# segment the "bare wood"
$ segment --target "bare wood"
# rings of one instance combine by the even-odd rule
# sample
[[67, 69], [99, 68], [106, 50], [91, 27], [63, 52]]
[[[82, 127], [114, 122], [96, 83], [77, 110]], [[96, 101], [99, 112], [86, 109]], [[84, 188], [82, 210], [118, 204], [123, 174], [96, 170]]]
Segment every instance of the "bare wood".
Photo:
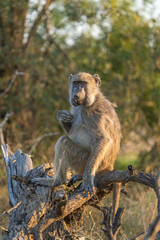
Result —
[[105, 210], [105, 207], [103, 211], [104, 215], [104, 220], [105, 218], [104, 222], [106, 219], [105, 230], [103, 227], [102, 229], [105, 233], [109, 240], [114, 240], [116, 239], [113, 234], [112, 229], [113, 228], [112, 221], [112, 207], [108, 208], [106, 208]]
[[112, 231], [115, 239], [116, 239], [116, 237], [119, 231], [121, 226], [122, 220], [125, 210], [124, 208], [118, 208], [115, 218], [113, 225], [113, 227]]
[[[9, 231], [5, 228], [1, 226], [0, 227], [3, 231], [7, 232]], [[2, 240], [3, 240], [3, 239], [2, 238]]]
[[131, 239], [132, 240], [140, 240], [144, 239], [145, 235], [145, 232], [143, 232], [139, 234]]
[[133, 171], [129, 168], [131, 168], [131, 165], [130, 165], [127, 171], [116, 171], [108, 172], [105, 174], [101, 175], [97, 175], [94, 182], [96, 187], [99, 189], [104, 189], [107, 185], [108, 184], [116, 182], [119, 182], [126, 183], [130, 181], [132, 182], [136, 182], [147, 186], [153, 188], [155, 191], [156, 189], [156, 178], [155, 176], [151, 174], [148, 174], [135, 170], [134, 174]]
[[0, 219], [3, 215], [8, 214], [18, 207], [22, 202], [21, 200], [20, 202], [13, 207], [8, 210], [3, 212], [0, 216]]
[[2, 152], [5, 163], [7, 173], [8, 189], [9, 197], [11, 205], [11, 206], [15, 206], [16, 205], [16, 201], [13, 194], [12, 184], [11, 181], [12, 181], [11, 178], [11, 170], [9, 164], [10, 158], [9, 160], [9, 155], [7, 145], [1, 145]]
[[7, 113], [4, 118], [3, 120], [0, 124], [0, 141], [3, 146], [5, 144], [3, 132], [3, 127], [4, 125], [7, 121], [9, 117], [13, 115], [13, 113]]
[[11, 112], [12, 113], [7, 113], [4, 118], [2, 122], [0, 124], [0, 128], [3, 128], [4, 125], [8, 119], [10, 117], [14, 114]]
[[[55, 213], [51, 211], [48, 215], [46, 215], [44, 219], [35, 226], [34, 228], [30, 229], [28, 233], [31, 234], [33, 234], [37, 232], [37, 231], [42, 232], [43, 232], [45, 228], [46, 228], [50, 225], [56, 221], [57, 221], [63, 218], [68, 215], [74, 211], [79, 208], [91, 198], [90, 196], [86, 197], [83, 196], [85, 195], [81, 192], [73, 195], [69, 198], [63, 210], [62, 211], [60, 210], [62, 206], [57, 204], [56, 210]], [[64, 196], [63, 195], [60, 201], [61, 201]]]
[[148, 231], [145, 237], [144, 236], [144, 240], [155, 240], [156, 238], [157, 233], [160, 231], [160, 216], [158, 215], [154, 221], [149, 227]]
[[112, 211], [112, 207], [109, 208], [105, 207], [101, 207], [96, 204], [91, 205], [93, 206], [99, 210], [103, 212], [103, 216], [104, 218], [102, 222], [99, 224], [104, 225], [105, 225], [105, 228], [102, 228], [102, 229], [105, 233], [108, 239], [115, 240], [116, 240], [116, 237], [120, 229], [123, 216], [125, 209], [123, 208], [118, 208], [115, 218], [114, 224], [112, 221], [113, 217], [112, 218], [113, 213]]
[[157, 205], [158, 215], [154, 221], [153, 222], [149, 227], [146, 235], [144, 239], [145, 240], [152, 240], [156, 239], [157, 234], [160, 235], [160, 168], [155, 179], [156, 183], [155, 192], [157, 196], [158, 205], [157, 203]]
[[[21, 150], [17, 150], [17, 151], [14, 155], [13, 153], [11, 158], [9, 157], [8, 146], [6, 145], [1, 145], [1, 147], [5, 164], [7, 173], [8, 188], [10, 204], [12, 208], [13, 207], [20, 201], [18, 197], [17, 190], [18, 184], [16, 181], [12, 180], [12, 175], [16, 175], [17, 174], [20, 176], [25, 176], [26, 173], [33, 168], [32, 161], [29, 155], [22, 153], [22, 151]], [[22, 191], [22, 188], [21, 189]]]
[[16, 70], [8, 86], [4, 91], [4, 92], [0, 94], [0, 98], [2, 98], [10, 89], [15, 80], [18, 75], [25, 75], [25, 73], [24, 72], [20, 72]]
[[[6, 159], [6, 163], [10, 166], [10, 176], [12, 183], [12, 189], [13, 193], [12, 195], [15, 199], [15, 205], [21, 201], [22, 203], [12, 212], [11, 217], [11, 222], [10, 224], [14, 225], [14, 219], [20, 214], [30, 219], [29, 223], [25, 222], [20, 225], [19, 224], [20, 232], [16, 232], [16, 223], [13, 229], [15, 230], [9, 232], [10, 236], [5, 239], [11, 239], [15, 236], [19, 236], [28, 237], [28, 240], [33, 234], [35, 239], [42, 239], [42, 235], [45, 231], [44, 230], [52, 224], [52, 226], [57, 226], [58, 221], [63, 223], [63, 219], [72, 213], [72, 214], [79, 209], [84, 205], [89, 205], [92, 200], [90, 196], [84, 197], [82, 190], [74, 192], [71, 196], [65, 191], [61, 188], [57, 188], [51, 193], [50, 188], [41, 186], [34, 186], [30, 180], [38, 176], [43, 177], [46, 171], [51, 170], [54, 165], [48, 164], [32, 169], [32, 163], [30, 163], [31, 159], [24, 154], [18, 149], [18, 152], [12, 155], [11, 159]], [[155, 193], [157, 190], [157, 177], [150, 174], [145, 174], [145, 173], [136, 171], [132, 166], [129, 166], [127, 171], [116, 171], [108, 172], [102, 175], [97, 175], [95, 178], [96, 193], [98, 197], [101, 189], [108, 189], [108, 193], [110, 193], [112, 188], [112, 183], [117, 182], [126, 183], [130, 181], [140, 183], [145, 185], [154, 189]], [[110, 223], [110, 218], [108, 214], [107, 218], [110, 224], [108, 225], [107, 234], [110, 235], [110, 239], [116, 239], [116, 236], [120, 228], [123, 212], [123, 211], [116, 215], [114, 224]], [[18, 176], [13, 179], [11, 177], [12, 175], [16, 175], [14, 166], [13, 162], [16, 160], [18, 164]], [[19, 194], [14, 192], [18, 189], [20, 189]], [[34, 213], [34, 209], [38, 213], [35, 217]], [[24, 200], [22, 201], [22, 195]], [[157, 226], [156, 229], [157, 232]]]
[[[155, 178], [153, 175], [135, 171], [134, 174], [130, 166], [128, 171], [118, 171], [108, 172], [100, 176], [97, 175], [95, 178], [95, 186], [100, 189], [104, 189], [105, 188], [110, 184], [114, 182], [120, 182], [125, 183], [130, 181], [140, 183], [152, 188], [155, 190], [155, 186], [156, 186], [155, 182]], [[30, 229], [29, 233], [33, 233], [38, 231], [38, 228], [40, 232], [41, 232], [51, 224], [54, 222], [63, 218], [72, 212], [81, 207], [84, 203], [88, 201], [91, 197], [89, 195], [86, 199], [86, 196], [85, 198], [82, 192], [74, 194], [68, 199], [68, 200], [63, 210], [60, 215], [53, 214], [53, 212], [48, 214], [49, 215], [45, 216], [44, 220], [40, 222], [37, 226], [32, 229]]]

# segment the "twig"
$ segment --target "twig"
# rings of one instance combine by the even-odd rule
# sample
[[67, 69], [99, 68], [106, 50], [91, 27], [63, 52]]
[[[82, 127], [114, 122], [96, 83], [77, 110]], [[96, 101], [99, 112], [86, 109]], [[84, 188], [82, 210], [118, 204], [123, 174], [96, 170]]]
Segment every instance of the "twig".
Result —
[[0, 94], [0, 98], [2, 98], [10, 89], [15, 80], [18, 75], [25, 75], [25, 73], [23, 72], [19, 72], [16, 70], [8, 86], [4, 91], [4, 92]]
[[8, 214], [18, 207], [22, 202], [21, 200], [20, 202], [15, 205], [15, 206], [11, 208], [7, 211], [5, 211], [0, 215], [0, 219], [4, 214]]
[[0, 128], [3, 128], [4, 124], [5, 124], [9, 117], [13, 115], [13, 112], [9, 113], [8, 112], [5, 116], [4, 120], [0, 123]]
[[1, 145], [2, 152], [5, 163], [7, 174], [8, 186], [8, 190], [10, 202], [13, 207], [14, 205], [15, 207], [16, 203], [13, 193], [11, 181], [12, 181], [11, 176], [11, 171], [9, 163], [10, 160], [8, 150], [8, 146], [6, 145]]
[[132, 240], [142, 240], [144, 238], [145, 234], [145, 232], [143, 232], [139, 234], [131, 239]]
[[[3, 127], [6, 122], [7, 121], [9, 117], [13, 115], [13, 113], [7, 113], [5, 116], [4, 120], [0, 123], [0, 141], [3, 146], [5, 143], [3, 131]], [[8, 151], [11, 155], [12, 153], [12, 152], [9, 146], [8, 147]]]
[[1, 226], [0, 227], [1, 229], [6, 232], [10, 232], [8, 230]]
[[43, 138], [50, 136], [54, 136], [60, 134], [57, 132], [53, 133], [52, 132], [44, 134], [36, 139], [34, 144], [32, 146], [28, 153], [28, 154], [32, 154], [33, 150], [37, 147], [38, 143], [43, 140]]
[[105, 207], [101, 208], [104, 210], [102, 210], [104, 217], [103, 224], [105, 224], [105, 228], [102, 228], [102, 229], [107, 237], [108, 237], [109, 240], [115, 240], [112, 230], [113, 227], [112, 222], [112, 214], [113, 210], [112, 212], [112, 207], [107, 208]]
[[116, 211], [115, 219], [113, 225], [113, 229], [112, 229], [115, 240], [116, 238], [116, 237], [120, 229], [122, 220], [124, 213], [125, 209], [123, 208], [118, 208], [117, 213]]
[[150, 225], [147, 233], [145, 237], [144, 236], [144, 240], [152, 240], [156, 239], [156, 236], [157, 234], [160, 230], [160, 216], [158, 215], [151, 225]]

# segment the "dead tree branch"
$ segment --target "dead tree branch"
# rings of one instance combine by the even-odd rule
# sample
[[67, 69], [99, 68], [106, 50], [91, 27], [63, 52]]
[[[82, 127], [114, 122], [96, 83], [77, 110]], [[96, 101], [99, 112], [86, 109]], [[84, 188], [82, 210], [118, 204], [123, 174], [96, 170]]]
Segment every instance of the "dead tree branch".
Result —
[[[12, 208], [21, 202], [11, 213], [9, 229], [5, 239], [9, 240], [14, 238], [16, 239], [23, 237], [22, 239], [30, 239], [31, 237], [34, 239], [49, 239], [44, 237], [49, 228], [58, 237], [66, 235], [71, 236], [77, 221], [77, 215], [82, 216], [84, 206], [97, 204], [104, 196], [112, 191], [112, 184], [115, 182], [120, 182], [123, 184], [130, 182], [136, 182], [147, 186], [153, 189], [158, 197], [159, 195], [157, 184], [159, 183], [159, 177], [141, 172], [137, 171], [131, 166], [129, 166], [127, 171], [112, 171], [95, 177], [96, 194], [92, 198], [89, 196], [84, 198], [84, 193], [78, 189], [74, 190], [68, 189], [64, 186], [53, 189], [49, 187], [39, 186], [34, 186], [32, 179], [36, 177], [48, 177], [53, 176], [53, 165], [49, 164], [46, 164], [33, 169], [32, 162], [29, 156], [23, 153], [19, 150], [9, 158], [7, 151], [7, 146], [2, 146], [2, 149], [6, 166], [8, 177], [9, 196]], [[110, 239], [116, 239], [116, 236], [120, 228], [124, 209], [119, 209], [117, 212], [114, 223], [111, 222], [112, 216], [112, 208], [103, 208], [97, 207], [103, 212], [104, 218], [103, 224], [105, 227], [103, 228], [106, 235]], [[159, 230], [159, 217], [157, 223], [152, 225], [152, 231], [150, 229], [146, 232], [146, 239], [154, 239], [147, 237], [152, 232], [152, 236], [155, 236]]]
[[7, 174], [8, 188], [9, 198], [10, 204], [12, 207], [16, 205], [16, 203], [15, 199], [13, 195], [13, 191], [11, 181], [11, 171], [9, 163], [10, 162], [8, 150], [7, 145], [1, 145], [2, 152], [5, 163]]
[[5, 124], [9, 117], [13, 115], [13, 113], [7, 113], [5, 116], [5, 117], [1, 123], [0, 124], [0, 128], [3, 128], [4, 124]]
[[[101, 190], [106, 188], [110, 184], [114, 182], [119, 182], [126, 183], [130, 181], [140, 183], [147, 186], [153, 188], [156, 192], [156, 177], [150, 174], [144, 174], [146, 173], [136, 171], [132, 166], [129, 166], [128, 171], [116, 171], [108, 172], [105, 174], [99, 176], [97, 175], [94, 182], [96, 187], [97, 187], [97, 195], [98, 193], [98, 189]], [[38, 225], [33, 228], [29, 230], [29, 233], [35, 234], [38, 231], [42, 233], [48, 226], [56, 221], [61, 219], [73, 212], [77, 209], [79, 208], [86, 202], [90, 199], [89, 195], [86, 199], [82, 192], [78, 193], [76, 193], [71, 196], [66, 203], [64, 210], [62, 211], [60, 215], [55, 214], [55, 213], [51, 212], [47, 215], [45, 217], [42, 221], [38, 223]], [[111, 237], [111, 230], [107, 230], [107, 235], [109, 231]]]
[[144, 240], [155, 240], [158, 232], [160, 231], [160, 216], [158, 215], [151, 225], [150, 225], [146, 235], [144, 238]]
[[120, 182], [124, 184], [131, 181], [132, 182], [136, 182], [147, 186], [154, 189], [156, 193], [156, 176], [152, 175], [153, 174], [148, 174], [135, 170], [131, 164], [129, 167], [128, 165], [128, 170], [126, 171], [116, 171], [108, 172], [105, 174], [96, 176], [94, 182], [95, 182], [95, 186], [99, 189], [103, 189], [107, 186], [105, 185], [116, 182]]
[[97, 205], [91, 205], [93, 206], [99, 210], [103, 213], [103, 221], [99, 224], [104, 225], [106, 226], [103, 228], [102, 229], [109, 240], [116, 240], [116, 237], [120, 229], [123, 216], [125, 209], [123, 208], [118, 208], [115, 218], [114, 222], [112, 224], [113, 215], [113, 211], [112, 207], [101, 207]]
[[3, 120], [0, 124], [0, 140], [2, 145], [4, 145], [5, 144], [3, 132], [3, 127], [6, 122], [7, 122], [8, 118], [12, 116], [14, 114], [12, 113], [7, 113], [4, 118]]
[[[19, 183], [16, 182], [12, 180], [12, 175], [16, 175], [22, 176], [26, 174], [27, 172], [33, 168], [32, 162], [29, 156], [24, 154], [19, 150], [14, 154], [12, 154], [11, 158], [9, 157], [8, 146], [6, 145], [1, 145], [2, 152], [6, 168], [7, 174], [8, 187], [9, 199], [11, 207], [14, 207], [18, 202], [19, 204], [19, 200], [15, 199], [17, 198], [17, 188]], [[20, 166], [17, 168], [18, 164]]]
[[140, 240], [144, 239], [145, 235], [145, 232], [143, 232], [139, 234], [130, 240]]
[[1, 98], [6, 94], [7, 94], [13, 84], [16, 79], [17, 76], [20, 75], [25, 75], [25, 73], [24, 72], [20, 72], [16, 70], [8, 86], [4, 91], [4, 92], [0, 94], [0, 98]]
[[8, 216], [10, 212], [11, 212], [19, 206], [22, 202], [22, 201], [18, 203], [13, 207], [8, 210], [3, 212], [0, 216], [0, 219], [3, 215], [8, 214]]
[[41, 136], [38, 137], [34, 142], [34, 143], [30, 149], [28, 153], [28, 154], [32, 154], [32, 153], [39, 143], [40, 142], [46, 137], [50, 136], [54, 136], [60, 134], [57, 132], [54, 133], [52, 132], [48, 133], [46, 133]]

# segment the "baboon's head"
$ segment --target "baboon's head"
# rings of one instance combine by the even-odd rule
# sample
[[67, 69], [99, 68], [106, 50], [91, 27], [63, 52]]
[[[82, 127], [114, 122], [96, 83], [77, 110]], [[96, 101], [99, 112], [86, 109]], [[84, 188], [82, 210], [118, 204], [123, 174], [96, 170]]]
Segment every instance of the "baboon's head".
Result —
[[81, 72], [75, 75], [70, 75], [69, 78], [69, 91], [70, 101], [71, 105], [76, 106], [82, 105], [83, 106], [91, 106], [94, 102], [96, 96], [99, 90], [99, 88], [101, 81], [99, 76], [97, 75], [99, 74], [92, 75], [87, 73]]

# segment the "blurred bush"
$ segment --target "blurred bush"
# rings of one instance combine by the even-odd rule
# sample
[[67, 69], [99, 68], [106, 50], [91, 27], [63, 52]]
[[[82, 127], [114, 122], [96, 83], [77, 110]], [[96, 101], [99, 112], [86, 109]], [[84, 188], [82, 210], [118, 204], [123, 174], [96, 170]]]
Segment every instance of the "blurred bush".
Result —
[[[145, 15], [147, 7], [154, 8], [154, 1], [143, 1], [143, 11], [136, 8], [136, 1], [123, 0], [79, 0], [56, 0], [36, 1], [20, 0], [7, 0], [0, 3], [0, 94], [6, 89], [16, 70], [24, 72], [26, 76], [17, 76], [10, 90], [5, 96], [0, 98], [0, 120], [4, 117], [5, 113], [13, 111], [14, 115], [5, 126], [4, 131], [6, 140], [15, 152], [17, 147], [22, 147], [24, 152], [28, 151], [36, 138], [47, 132], [58, 132], [62, 135], [62, 130], [56, 120], [56, 110], [69, 108], [68, 97], [68, 77], [70, 73], [74, 74], [80, 71], [85, 71], [93, 74], [98, 73], [102, 79], [102, 90], [109, 99], [118, 105], [117, 111], [121, 121], [124, 142], [128, 140], [129, 132], [134, 131], [146, 145], [146, 151], [140, 151], [141, 162], [143, 167], [148, 167], [148, 162], [152, 163], [152, 169], [156, 166], [160, 158], [160, 104], [160, 34], [159, 21], [157, 17]], [[51, 137], [40, 143], [34, 153], [34, 161], [52, 161], [53, 155], [53, 146], [58, 137]]]

